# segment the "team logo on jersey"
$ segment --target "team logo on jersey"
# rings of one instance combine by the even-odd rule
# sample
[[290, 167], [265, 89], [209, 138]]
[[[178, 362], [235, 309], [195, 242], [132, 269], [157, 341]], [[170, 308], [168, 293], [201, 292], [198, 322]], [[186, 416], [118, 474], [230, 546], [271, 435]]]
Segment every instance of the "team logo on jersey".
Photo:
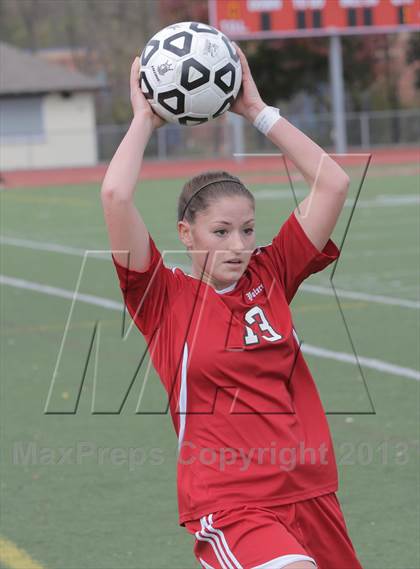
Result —
[[244, 294], [249, 301], [253, 301], [264, 289], [264, 285], [261, 283], [250, 291]]

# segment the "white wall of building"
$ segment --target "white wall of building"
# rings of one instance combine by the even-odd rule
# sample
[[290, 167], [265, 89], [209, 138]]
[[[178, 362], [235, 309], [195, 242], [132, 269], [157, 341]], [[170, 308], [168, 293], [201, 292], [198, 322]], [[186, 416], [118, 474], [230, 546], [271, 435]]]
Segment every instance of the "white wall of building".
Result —
[[0, 170], [86, 166], [95, 165], [97, 161], [97, 149], [94, 98], [91, 93], [72, 93], [68, 96], [57, 93], [34, 97], [19, 97], [4, 99], [0, 98]]

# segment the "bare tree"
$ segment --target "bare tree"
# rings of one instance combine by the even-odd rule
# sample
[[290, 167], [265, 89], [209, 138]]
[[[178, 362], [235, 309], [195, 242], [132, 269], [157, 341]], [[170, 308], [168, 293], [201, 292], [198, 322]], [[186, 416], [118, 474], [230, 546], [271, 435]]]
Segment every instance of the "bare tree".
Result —
[[129, 119], [131, 112], [128, 83], [129, 71], [133, 58], [140, 53], [150, 37], [160, 29], [157, 0], [0, 0], [0, 31], [3, 40], [33, 51], [49, 47], [68, 47], [70, 51], [80, 48], [86, 49], [86, 59], [75, 58], [74, 63], [81, 71], [91, 74], [105, 74], [108, 85], [108, 97], [98, 95], [99, 115], [101, 120], [124, 122]]

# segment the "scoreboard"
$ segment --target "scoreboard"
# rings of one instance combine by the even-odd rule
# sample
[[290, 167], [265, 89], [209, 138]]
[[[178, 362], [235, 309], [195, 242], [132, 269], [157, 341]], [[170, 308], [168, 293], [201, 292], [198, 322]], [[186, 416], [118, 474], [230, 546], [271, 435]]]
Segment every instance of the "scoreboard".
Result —
[[233, 39], [266, 39], [275, 38], [342, 35], [385, 33], [413, 30], [420, 30], [420, 0], [209, 0], [209, 23], [219, 29]]

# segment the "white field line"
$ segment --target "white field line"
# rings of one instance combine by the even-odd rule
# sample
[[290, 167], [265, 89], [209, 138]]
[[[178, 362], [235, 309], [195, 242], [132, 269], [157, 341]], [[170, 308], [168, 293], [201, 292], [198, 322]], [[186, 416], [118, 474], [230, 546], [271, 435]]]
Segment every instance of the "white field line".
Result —
[[[82, 257], [86, 254], [84, 249], [61, 245], [50, 242], [43, 242], [4, 236], [0, 236], [0, 244], [35, 250], [40, 251], [44, 251], [60, 253]], [[111, 256], [106, 257], [106, 252], [100, 255], [91, 252], [89, 256], [101, 259], [111, 259]]]
[[[385, 373], [389, 373], [420, 381], [420, 372], [415, 369], [413, 369], [396, 365], [374, 358], [370, 358], [362, 356], [358, 356], [358, 360], [361, 366], [377, 370]], [[356, 357], [352, 354], [334, 351], [302, 343], [302, 351], [311, 355], [347, 363], [357, 364]]]
[[[416, 194], [403, 194], [399, 195], [378, 195], [371, 199], [360, 199], [357, 203], [357, 207], [362, 207], [366, 208], [373, 207], [384, 207], [407, 206], [420, 204], [420, 196]], [[256, 200], [260, 200], [293, 199], [293, 194], [291, 189], [275, 189], [267, 188], [263, 190], [255, 190], [253, 193]], [[294, 191], [295, 197], [305, 197], [308, 193], [307, 189], [296, 188]], [[352, 207], [354, 204], [354, 200], [350, 198], [345, 201], [345, 207]]]
[[[122, 303], [98, 296], [76, 293], [73, 291], [41, 284], [16, 278], [0, 275], [0, 284], [13, 287], [63, 298], [103, 307], [108, 309], [121, 311], [125, 308]], [[360, 356], [358, 360], [362, 366], [382, 372], [420, 381], [420, 372], [414, 369], [400, 366], [377, 359]], [[352, 354], [330, 350], [304, 343], [302, 345], [302, 351], [311, 355], [332, 360], [348, 363], [357, 364], [356, 357]]]
[[[343, 290], [344, 289], [335, 289], [338, 297], [341, 298], [345, 298], [383, 304], [403, 307], [420, 310], [420, 301], [402, 299], [380, 295], [373, 295], [366, 293]], [[333, 289], [316, 285], [304, 284], [299, 287], [306, 292], [330, 296], [334, 295]]]
[[75, 299], [81, 302], [106, 308], [108, 309], [122, 311], [123, 307], [122, 303], [101, 297], [88, 294], [78, 293], [77, 294], [73, 291], [29, 281], [22, 279], [0, 275], [0, 284], [41, 293], [62, 298], [71, 300]]
[[[35, 250], [53, 252], [67, 254], [81, 257], [85, 257], [86, 251], [80, 248], [76, 248], [48, 242], [42, 242], [4, 236], [0, 236], [0, 244]], [[370, 302], [375, 303], [419, 310], [420, 308], [420, 301], [417, 301], [381, 295], [375, 295], [342, 289], [335, 289], [339, 297]], [[306, 292], [330, 296], [335, 296], [331, 287], [311, 285], [303, 283], [299, 289]], [[106, 251], [102, 252], [89, 252], [89, 257], [101, 260], [111, 260], [111, 254]], [[183, 270], [186, 268], [178, 263], [176, 266]]]

